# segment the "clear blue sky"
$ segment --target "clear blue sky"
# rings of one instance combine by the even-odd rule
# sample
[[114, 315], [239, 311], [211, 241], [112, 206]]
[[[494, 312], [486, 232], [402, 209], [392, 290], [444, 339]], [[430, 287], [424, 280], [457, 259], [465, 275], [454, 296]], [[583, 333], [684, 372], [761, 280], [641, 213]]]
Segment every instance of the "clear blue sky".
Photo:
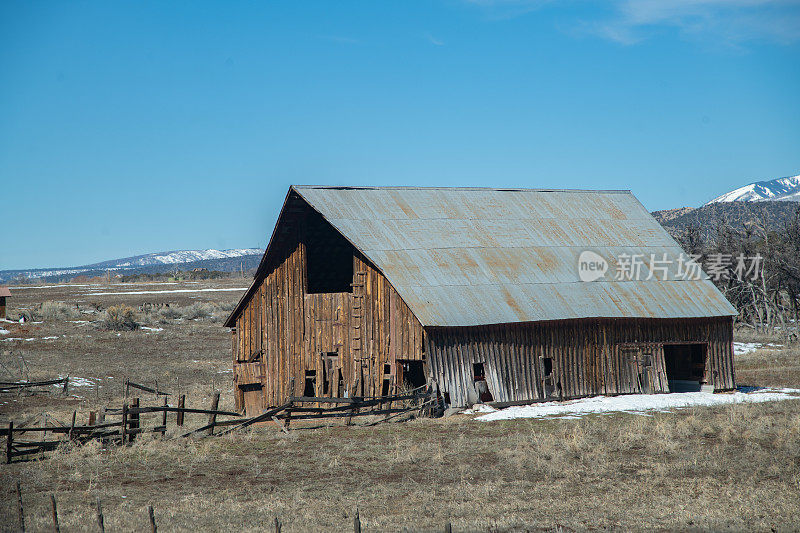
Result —
[[650, 210], [700, 205], [718, 194], [753, 181], [800, 173], [800, 5], [797, 0], [614, 0], [603, 1], [467, 0], [371, 2], [108, 2], [5, 2], [0, 3], [0, 193], [3, 227], [0, 231], [0, 269], [74, 265], [148, 252], [178, 249], [265, 246], [289, 184], [492, 186], [631, 189]]

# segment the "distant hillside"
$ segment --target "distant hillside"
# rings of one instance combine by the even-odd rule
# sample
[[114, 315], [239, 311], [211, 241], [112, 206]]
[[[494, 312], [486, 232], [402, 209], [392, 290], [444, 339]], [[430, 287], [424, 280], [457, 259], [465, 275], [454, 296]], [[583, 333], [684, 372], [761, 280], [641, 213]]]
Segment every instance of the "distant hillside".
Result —
[[793, 216], [800, 206], [798, 202], [787, 201], [752, 202], [739, 201], [735, 202], [713, 203], [697, 208], [686, 207], [677, 209], [658, 211], [652, 213], [658, 222], [674, 236], [680, 235], [692, 224], [698, 226], [706, 237], [717, 228], [721, 221], [725, 221], [736, 230], [743, 230], [746, 225], [765, 218], [772, 227], [781, 227]]
[[0, 270], [0, 283], [8, 283], [20, 277], [30, 280], [53, 281], [67, 281], [79, 275], [92, 277], [104, 275], [108, 272], [115, 274], [149, 274], [173, 271], [177, 269], [188, 270], [203, 268], [213, 271], [233, 272], [242, 269], [246, 271], [257, 267], [263, 253], [261, 249], [252, 248], [248, 249], [216, 250], [212, 249], [202, 250], [188, 250], [161, 252], [135, 256], [75, 267], [15, 270]]

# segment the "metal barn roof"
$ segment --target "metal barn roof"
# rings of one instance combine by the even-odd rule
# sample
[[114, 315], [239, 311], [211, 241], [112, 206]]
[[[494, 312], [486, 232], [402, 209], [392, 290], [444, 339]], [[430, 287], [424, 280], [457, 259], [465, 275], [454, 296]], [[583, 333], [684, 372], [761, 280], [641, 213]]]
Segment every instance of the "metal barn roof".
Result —
[[[684, 252], [629, 191], [600, 191], [452, 188], [296, 186], [292, 188], [381, 270], [424, 326], [459, 326], [599, 317], [608, 318], [681, 318], [737, 315], [736, 310], [706, 277], [690, 281], [677, 275], [678, 257]], [[578, 276], [578, 256], [585, 250], [593, 251], [609, 263], [609, 271], [598, 281], [584, 282]], [[614, 271], [620, 255], [645, 254], [641, 277], [637, 280], [615, 280]], [[650, 277], [647, 268], [652, 253], [659, 261], [666, 257], [669, 263], [665, 277], [662, 270]]]
[[9, 288], [7, 287], [0, 287], [0, 297], [11, 297], [11, 293]]

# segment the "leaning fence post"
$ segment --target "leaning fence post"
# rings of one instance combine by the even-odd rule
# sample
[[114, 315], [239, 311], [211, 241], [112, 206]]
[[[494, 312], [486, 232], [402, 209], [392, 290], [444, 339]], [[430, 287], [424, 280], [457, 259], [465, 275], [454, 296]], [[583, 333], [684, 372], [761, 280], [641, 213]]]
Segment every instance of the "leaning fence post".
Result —
[[6, 464], [10, 464], [12, 460], [13, 450], [13, 421], [10, 421], [8, 427], [7, 441], [6, 448]]
[[54, 494], [50, 493], [51, 504], [51, 508], [53, 524], [53, 529], [54, 533], [60, 533], [60, 529], [58, 520], [57, 511], [56, 500]]
[[104, 519], [103, 514], [100, 497], [97, 495], [96, 502], [96, 513], [98, 528], [100, 533], [104, 533], [105, 529], [104, 528]]
[[21, 491], [21, 485], [19, 481], [16, 482], [16, 487], [18, 503], [18, 517], [20, 529], [21, 532], [24, 533], [25, 529], [24, 512]]
[[282, 525], [277, 516], [276, 516], [274, 520], [274, 529], [275, 533], [281, 533], [281, 531]]
[[444, 529], [445, 533], [452, 533], [452, 527], [450, 522], [447, 522]]
[[69, 383], [69, 374], [65, 379], [62, 391], [63, 395], [65, 395], [65, 397], [68, 393]]
[[178, 401], [178, 409], [181, 409], [177, 413], [177, 418], [176, 422], [177, 426], [184, 426], [184, 412], [181, 410], [185, 408], [185, 394], [181, 394]]
[[[208, 424], [211, 425], [207, 431], [207, 435], [213, 435], [214, 430], [214, 426], [216, 422], [216, 412], [209, 414]], [[210, 411], [216, 411], [218, 408], [220, 396], [220, 392], [216, 392], [213, 396]]]
[[149, 507], [148, 505], [148, 511], [150, 523], [151, 533], [157, 533], [156, 523], [155, 521], [154, 514], [154, 510], [151, 504]]
[[361, 524], [359, 512], [358, 508], [356, 508], [356, 512], [354, 518], [354, 533], [361, 533]]

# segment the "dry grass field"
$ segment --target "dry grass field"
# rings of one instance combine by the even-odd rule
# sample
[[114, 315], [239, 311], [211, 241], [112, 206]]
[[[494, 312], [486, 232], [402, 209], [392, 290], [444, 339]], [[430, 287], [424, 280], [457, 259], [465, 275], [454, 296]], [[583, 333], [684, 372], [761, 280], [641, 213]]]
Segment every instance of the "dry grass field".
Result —
[[[624, 414], [586, 416], [582, 419], [520, 420], [481, 423], [466, 415], [363, 427], [330, 426], [282, 433], [274, 425], [207, 439], [141, 437], [130, 447], [102, 449], [96, 444], [58, 450], [46, 459], [0, 466], [0, 523], [5, 531], [17, 528], [15, 482], [21, 480], [28, 530], [50, 529], [49, 494], [56, 494], [62, 531], [96, 530], [94, 501], [101, 496], [108, 531], [135, 531], [148, 529], [147, 505], [153, 505], [160, 531], [268, 530], [277, 515], [286, 531], [351, 531], [354, 512], [358, 507], [364, 531], [442, 531], [449, 521], [455, 531], [692, 530], [761, 530], [794, 531], [800, 529], [800, 403], [796, 401], [690, 409], [647, 416]], [[3, 377], [42, 379], [67, 375], [81, 379], [68, 395], [0, 396], [0, 425], [48, 413], [66, 423], [74, 409], [83, 421], [90, 410], [121, 405], [124, 378], [187, 395], [187, 406], [206, 407], [214, 390], [222, 392], [221, 408], [233, 407], [229, 335], [220, 322], [242, 292], [207, 290], [246, 287], [245, 279], [210, 282], [15, 289], [9, 313], [33, 312], [34, 323], [1, 325], [0, 348]], [[737, 379], [741, 384], [800, 387], [800, 347], [761, 349], [737, 358]], [[103, 309], [123, 303], [136, 310], [136, 321], [149, 329], [119, 331], [102, 329]], [[742, 334], [742, 341], [783, 342]], [[154, 404], [153, 396], [141, 392], [143, 404]], [[138, 311], [140, 306], [157, 307], [168, 302], [171, 307]], [[199, 427], [205, 419], [189, 420]]]

